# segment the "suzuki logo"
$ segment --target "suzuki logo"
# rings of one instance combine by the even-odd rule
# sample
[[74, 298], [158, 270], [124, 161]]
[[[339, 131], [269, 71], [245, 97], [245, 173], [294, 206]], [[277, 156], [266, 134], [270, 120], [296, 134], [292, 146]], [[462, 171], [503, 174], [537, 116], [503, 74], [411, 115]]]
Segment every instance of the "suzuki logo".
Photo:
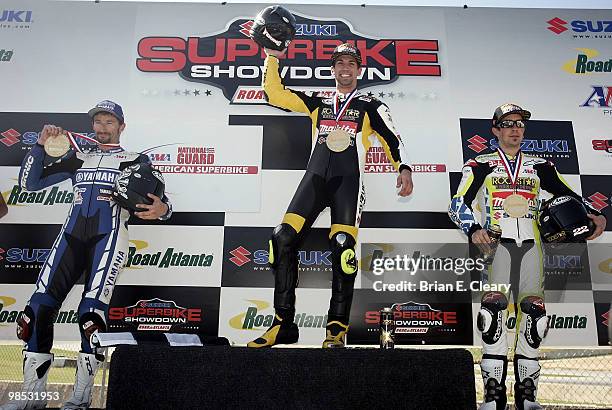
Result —
[[239, 267], [251, 261], [252, 260], [246, 256], [251, 254], [252, 253], [240, 245], [239, 247], [229, 252], [232, 256], [229, 260]]
[[254, 23], [252, 20], [251, 20], [241, 24], [240, 25], [239, 27], [241, 28], [240, 33], [241, 33], [247, 37], [251, 38], [250, 33], [251, 29]]
[[[0, 248], [0, 255], [4, 253], [5, 251], [4, 249]], [[1, 255], [0, 258], [0, 260], [3, 260], [4, 259]]]
[[601, 212], [601, 210], [609, 206], [610, 205], [606, 202], [609, 198], [602, 194], [598, 192], [597, 192], [587, 198], [591, 201], [591, 205], [595, 207], [595, 209], [596, 209]]
[[602, 318], [604, 319], [602, 323], [604, 326], [609, 327], [609, 319], [610, 311], [608, 311], [603, 314], [602, 313]]
[[556, 17], [546, 22], [551, 26], [547, 27], [549, 31], [551, 31], [558, 35], [562, 33], [563, 32], [569, 30], [565, 26], [568, 22]]
[[484, 144], [488, 141], [487, 140], [478, 135], [476, 135], [467, 140], [470, 144], [468, 145], [468, 149], [469, 148], [478, 153], [479, 153], [487, 148], [487, 147], [488, 146]]
[[9, 147], [19, 142], [19, 138], [18, 137], [22, 135], [17, 131], [12, 128], [8, 130], [1, 133], [0, 134], [3, 138], [0, 139], [0, 143], [1, 142], [8, 147]]

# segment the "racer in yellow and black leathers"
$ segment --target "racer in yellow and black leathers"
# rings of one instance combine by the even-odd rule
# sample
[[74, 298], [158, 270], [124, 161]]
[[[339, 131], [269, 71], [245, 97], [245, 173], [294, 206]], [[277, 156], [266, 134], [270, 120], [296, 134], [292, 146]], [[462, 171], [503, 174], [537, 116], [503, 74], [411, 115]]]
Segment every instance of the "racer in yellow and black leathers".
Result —
[[[537, 387], [540, 368], [538, 361], [538, 348], [547, 331], [547, 318], [544, 303], [544, 287], [542, 250], [537, 223], [541, 189], [555, 195], [569, 195], [578, 199], [586, 205], [597, 227], [590, 240], [602, 233], [605, 226], [605, 218], [586, 201], [573, 192], [556, 170], [553, 162], [521, 153], [520, 148], [526, 123], [530, 116], [529, 112], [514, 104], [505, 104], [495, 109], [492, 132], [498, 137], [500, 148], [495, 152], [479, 156], [466, 162], [462, 171], [463, 175], [456, 195], [452, 198], [449, 210], [450, 217], [473, 243], [480, 245], [491, 242], [486, 230], [494, 224], [501, 229], [501, 243], [483, 279], [492, 284], [511, 284], [511, 291], [518, 302], [516, 327], [517, 333], [514, 344], [515, 394], [516, 409], [541, 409], [536, 400]], [[505, 409], [507, 401], [505, 384], [508, 347], [505, 328], [509, 295], [501, 292], [486, 292], [482, 297], [477, 323], [482, 336], [483, 358], [481, 365], [484, 384], [485, 399], [479, 410], [494, 410]], [[481, 222], [475, 216], [473, 203], [476, 199], [479, 203]]]
[[[336, 48], [332, 61], [338, 89], [331, 98], [285, 88], [281, 82], [278, 59], [270, 49], [264, 65], [263, 86], [269, 103], [274, 106], [306, 114], [312, 119], [312, 151], [306, 172], [297, 189], [281, 224], [275, 228], [270, 243], [270, 261], [275, 273], [274, 303], [276, 314], [274, 323], [263, 336], [247, 344], [251, 347], [263, 347], [283, 343], [295, 343], [298, 338], [298, 328], [293, 322], [295, 311], [295, 290], [298, 280], [297, 244], [323, 209], [329, 206], [331, 210], [331, 230], [329, 235], [332, 254], [332, 293], [328, 315], [327, 335], [322, 347], [343, 347], [345, 342], [357, 266], [355, 248], [360, 217], [365, 201], [365, 193], [362, 181], [366, 154], [374, 139], [378, 138], [389, 158], [400, 173], [397, 186], [402, 196], [409, 195], [412, 190], [411, 174], [404, 145], [393, 125], [388, 107], [376, 98], [361, 94], [356, 88], [361, 59], [357, 50], [347, 43]], [[346, 149], [330, 148], [327, 139], [335, 130], [345, 137]]]

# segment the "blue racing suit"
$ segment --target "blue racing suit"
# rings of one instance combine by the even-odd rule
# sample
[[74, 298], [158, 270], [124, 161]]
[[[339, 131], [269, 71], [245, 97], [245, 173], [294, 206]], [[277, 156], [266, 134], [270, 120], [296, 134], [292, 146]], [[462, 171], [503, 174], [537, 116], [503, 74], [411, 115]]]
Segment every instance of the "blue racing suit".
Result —
[[[61, 305], [78, 279], [85, 273], [85, 285], [78, 311], [83, 353], [95, 353], [89, 339], [93, 331], [106, 329], [105, 318], [118, 274], [127, 262], [128, 246], [127, 221], [131, 212], [118, 206], [111, 197], [115, 179], [124, 168], [136, 163], [150, 163], [149, 157], [144, 154], [128, 152], [119, 147], [106, 151], [96, 149], [86, 153], [71, 151], [59, 160], [47, 166], [44, 165], [45, 153], [42, 145], [36, 144], [25, 157], [20, 170], [19, 181], [22, 188], [29, 191], [37, 191], [70, 178], [73, 186], [74, 198], [70, 211], [42, 269], [36, 283], [36, 289], [18, 322], [18, 334], [26, 343], [26, 351], [49, 353], [53, 342], [53, 325]], [[172, 212], [168, 198], [164, 196], [163, 201], [168, 204], [169, 212], [159, 219], [168, 219]]]

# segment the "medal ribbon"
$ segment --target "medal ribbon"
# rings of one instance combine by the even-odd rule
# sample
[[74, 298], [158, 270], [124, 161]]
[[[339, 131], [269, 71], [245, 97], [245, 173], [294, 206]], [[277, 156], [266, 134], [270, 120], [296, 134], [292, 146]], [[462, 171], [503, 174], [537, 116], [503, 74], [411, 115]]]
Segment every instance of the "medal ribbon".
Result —
[[357, 92], [357, 89], [354, 89], [349, 95], [346, 99], [346, 100], [343, 104], [339, 106], [339, 102], [337, 90], [334, 97], [334, 102], [333, 111], [336, 118], [336, 123], [339, 123], [341, 117], [343, 116], [351, 101]]
[[120, 144], [116, 143], [104, 144], [100, 143], [96, 140], [85, 135], [74, 132], [66, 131], [69, 140], [71, 144], [77, 151], [82, 153], [83, 151], [76, 142], [75, 136], [99, 146], [113, 148], [120, 147]]
[[520, 151], [518, 152], [513, 166], [511, 161], [507, 157], [503, 151], [499, 147], [497, 150], [505, 170], [507, 174], [510, 179], [512, 187], [515, 188], [522, 163], [522, 152]]

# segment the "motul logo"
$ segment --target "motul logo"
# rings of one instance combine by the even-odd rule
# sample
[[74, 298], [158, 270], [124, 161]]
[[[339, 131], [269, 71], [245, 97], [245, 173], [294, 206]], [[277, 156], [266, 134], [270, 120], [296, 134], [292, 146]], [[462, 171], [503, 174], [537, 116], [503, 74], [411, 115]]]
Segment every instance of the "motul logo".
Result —
[[597, 192], [587, 198], [591, 201], [591, 205], [596, 209], [601, 212], [601, 210], [609, 206], [607, 202], [609, 198], [602, 194], [598, 192]]
[[549, 26], [548, 29], [558, 35], [565, 31], [569, 30], [568, 29], [568, 28], [564, 26], [569, 23], [568, 22], [557, 17], [556, 17], [546, 22], [550, 25]]
[[2, 142], [5, 146], [9, 147], [19, 142], [19, 138], [18, 137], [22, 135], [17, 131], [12, 128], [8, 130], [1, 133], [0, 134], [3, 138], [0, 138], [0, 142]]
[[468, 148], [478, 153], [479, 153], [488, 148], [486, 144], [487, 140], [478, 135], [476, 135], [467, 140], [470, 144], [468, 146]]
[[229, 260], [236, 265], [240, 267], [247, 263], [251, 261], [251, 259], [247, 257], [247, 255], [251, 255], [251, 252], [241, 246], [238, 247], [233, 250], [229, 252], [232, 256]]

